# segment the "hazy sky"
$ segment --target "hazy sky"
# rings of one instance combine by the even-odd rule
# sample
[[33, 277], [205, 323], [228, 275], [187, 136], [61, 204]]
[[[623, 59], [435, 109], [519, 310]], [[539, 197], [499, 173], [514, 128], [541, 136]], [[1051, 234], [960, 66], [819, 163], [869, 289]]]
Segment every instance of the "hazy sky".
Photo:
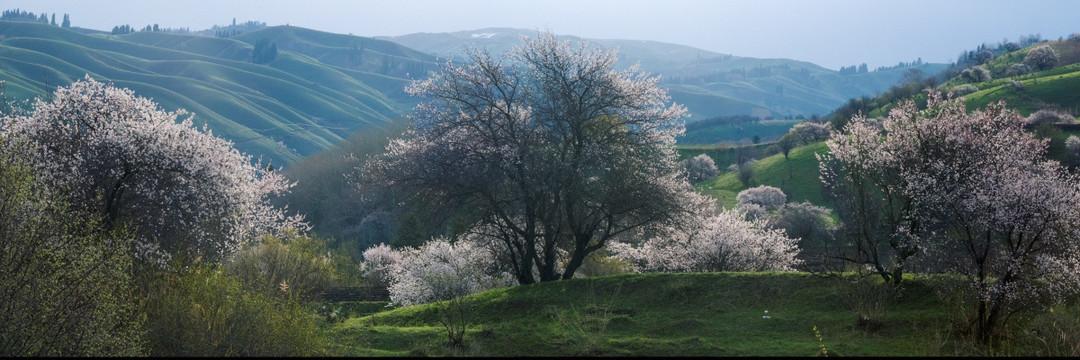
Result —
[[63, 13], [69, 13], [73, 26], [109, 31], [114, 25], [129, 24], [137, 28], [156, 23], [163, 27], [184, 27], [200, 30], [237, 21], [257, 20], [272, 25], [290, 24], [324, 31], [365, 36], [390, 36], [421, 32], [446, 32], [496, 27], [550, 30], [557, 34], [590, 38], [652, 40], [688, 45], [719, 53], [762, 58], [786, 58], [808, 61], [832, 69], [864, 62], [873, 68], [921, 58], [928, 62], [950, 62], [963, 50], [973, 49], [980, 43], [995, 43], [1004, 39], [1015, 40], [1021, 35], [1038, 34], [1051, 40], [1080, 31], [1080, 0], [898, 0], [890, 1], [848, 0], [753, 0], [670, 0], [654, 1], [632, 0], [422, 0], [305, 0], [301, 1], [265, 0], [0, 0], [0, 9], [16, 8], [37, 13], [57, 13], [58, 23]]

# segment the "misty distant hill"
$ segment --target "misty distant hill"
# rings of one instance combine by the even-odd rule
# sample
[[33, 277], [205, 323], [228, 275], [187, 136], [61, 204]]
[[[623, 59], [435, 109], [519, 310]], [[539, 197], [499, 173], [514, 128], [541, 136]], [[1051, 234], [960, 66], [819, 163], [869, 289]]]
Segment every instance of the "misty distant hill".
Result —
[[[761, 59], [722, 54], [682, 45], [651, 41], [596, 39], [583, 39], [591, 43], [619, 49], [619, 66], [624, 67], [639, 63], [641, 70], [662, 76], [662, 85], [667, 88], [674, 101], [686, 105], [692, 114], [691, 121], [718, 116], [735, 115], [753, 115], [761, 117], [779, 117], [799, 115], [827, 114], [850, 99], [883, 92], [898, 82], [909, 69], [917, 69], [927, 76], [933, 75], [945, 68], [946, 64], [913, 64], [874, 71], [845, 74], [806, 62], [787, 59]], [[376, 38], [393, 41], [416, 50], [442, 57], [459, 57], [464, 46], [473, 46], [498, 54], [519, 45], [521, 36], [536, 37], [537, 31], [505, 28], [489, 28], [448, 33], [422, 33]], [[582, 39], [574, 36], [559, 36], [566, 39]]]

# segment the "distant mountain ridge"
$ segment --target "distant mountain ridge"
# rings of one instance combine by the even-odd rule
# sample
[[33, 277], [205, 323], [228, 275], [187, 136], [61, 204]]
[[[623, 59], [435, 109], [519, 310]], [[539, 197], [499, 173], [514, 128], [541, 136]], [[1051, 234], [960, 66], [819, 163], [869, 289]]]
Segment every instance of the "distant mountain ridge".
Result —
[[[780, 117], [798, 115], [826, 114], [852, 98], [883, 92], [900, 81], [907, 69], [917, 69], [926, 76], [931, 76], [946, 68], [946, 64], [920, 64], [916, 66], [900, 66], [884, 70], [845, 75], [808, 62], [786, 59], [761, 59], [721, 54], [688, 46], [652, 41], [600, 39], [582, 39], [590, 43], [619, 49], [619, 67], [625, 67], [639, 63], [641, 70], [662, 76], [662, 85], [667, 88], [674, 101], [686, 105], [694, 117], [690, 121], [718, 116], [739, 115], [753, 115], [761, 117]], [[375, 38], [397, 42], [404, 46], [441, 57], [459, 57], [464, 46], [474, 46], [498, 55], [520, 44], [520, 36], [536, 37], [537, 31], [507, 28], [486, 28], [474, 30], [445, 33], [419, 33], [397, 36]], [[582, 40], [574, 36], [560, 36], [560, 38]]]

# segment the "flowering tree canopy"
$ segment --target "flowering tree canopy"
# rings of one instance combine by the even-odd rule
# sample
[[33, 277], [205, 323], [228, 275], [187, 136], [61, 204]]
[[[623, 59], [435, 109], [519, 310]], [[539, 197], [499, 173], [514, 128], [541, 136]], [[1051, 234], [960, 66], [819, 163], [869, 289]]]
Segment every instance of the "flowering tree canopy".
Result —
[[[832, 188], [853, 190], [839, 195], [855, 200], [843, 203], [862, 210], [840, 212], [847, 223], [851, 241], [866, 244], [862, 256], [881, 256], [882, 244], [892, 244], [894, 265], [902, 269], [902, 261], [919, 251], [948, 265], [948, 269], [968, 276], [978, 293], [976, 316], [977, 331], [984, 337], [1010, 314], [1042, 296], [1054, 298], [1080, 290], [1080, 244], [1077, 240], [1080, 233], [1080, 180], [1055, 161], [1044, 159], [1048, 143], [1023, 130], [1024, 118], [1001, 103], [968, 113], [961, 101], [930, 92], [926, 110], [920, 110], [909, 100], [891, 111], [881, 132], [866, 124], [865, 118], [857, 117], [846, 127], [845, 135], [835, 135], [829, 142], [834, 162], [823, 161], [822, 178], [829, 186], [846, 183], [851, 186]], [[883, 209], [893, 221], [875, 222], [865, 214], [872, 209]], [[875, 200], [879, 207], [865, 206]]]
[[377, 286], [388, 287], [390, 282], [390, 269], [393, 264], [401, 260], [401, 252], [395, 251], [387, 245], [381, 243], [365, 250], [362, 254], [363, 258], [360, 269], [364, 276], [369, 279]]
[[746, 204], [755, 204], [760, 206], [769, 211], [777, 210], [785, 205], [787, 201], [787, 197], [781, 189], [775, 187], [764, 185], [743, 190], [737, 194], [737, 200], [739, 205]]
[[820, 123], [809, 121], [796, 124], [789, 132], [795, 134], [803, 143], [808, 144], [828, 139], [831, 132], [831, 126], [827, 123]]
[[1024, 119], [1027, 125], [1056, 124], [1068, 124], [1075, 123], [1076, 118], [1069, 113], [1061, 110], [1051, 109], [1042, 109], [1033, 113]]
[[688, 179], [691, 183], [698, 183], [716, 177], [718, 173], [718, 169], [713, 159], [706, 154], [701, 154], [694, 157], [686, 159], [681, 162], [686, 172]]
[[[673, 148], [674, 136], [682, 132], [681, 118], [685, 110], [681, 106], [667, 105], [668, 95], [656, 85], [659, 79], [638, 74], [635, 69], [614, 71], [614, 51], [558, 42], [552, 34], [541, 34], [500, 60], [475, 49], [468, 51], [470, 62], [464, 65], [449, 63], [433, 77], [415, 82], [406, 90], [425, 99], [412, 114], [412, 125], [403, 138], [391, 142], [384, 157], [370, 163], [364, 171], [380, 184], [405, 187], [421, 197], [447, 203], [463, 203], [478, 214], [481, 227], [499, 229], [489, 233], [503, 243], [506, 255], [520, 283], [571, 278], [588, 254], [603, 248], [610, 238], [627, 231], [668, 220], [684, 209], [679, 195], [693, 191], [681, 175]], [[560, 251], [567, 253], [567, 262], [558, 261]]]
[[962, 71], [960, 74], [961, 77], [969, 81], [974, 83], [990, 81], [991, 79], [991, 73], [985, 68], [981, 66], [972, 66]]
[[1059, 61], [1059, 57], [1052, 47], [1045, 44], [1043, 45], [1039, 45], [1028, 52], [1024, 59], [1024, 63], [1035, 69], [1042, 70], [1053, 68]]
[[132, 91], [95, 81], [88, 76], [83, 80], [57, 89], [49, 101], [38, 99], [32, 114], [25, 116], [4, 114], [2, 131], [7, 135], [22, 138], [36, 151], [32, 164], [41, 179], [49, 188], [72, 192], [71, 200], [75, 209], [100, 214], [105, 227], [132, 226], [137, 236], [136, 245], [144, 259], [160, 261], [176, 255], [190, 261], [198, 257], [218, 258], [234, 250], [243, 242], [261, 233], [306, 226], [299, 217], [287, 217], [283, 211], [270, 205], [269, 197], [286, 191], [290, 186], [282, 176], [251, 162], [251, 157], [236, 151], [230, 142], [193, 128], [190, 116], [177, 123], [184, 111], [164, 112], [151, 100], [135, 96]]

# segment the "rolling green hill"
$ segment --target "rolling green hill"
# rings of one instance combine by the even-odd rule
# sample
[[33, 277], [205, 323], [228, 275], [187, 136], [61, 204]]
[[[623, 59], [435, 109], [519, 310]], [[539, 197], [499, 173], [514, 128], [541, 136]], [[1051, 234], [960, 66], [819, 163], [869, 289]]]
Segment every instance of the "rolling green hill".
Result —
[[[999, 101], [1005, 101], [1008, 106], [1017, 110], [1025, 116], [1044, 108], [1058, 108], [1067, 110], [1075, 115], [1080, 108], [1080, 75], [1080, 63], [1077, 63], [1042, 72], [1009, 78], [994, 80], [978, 84], [979, 91], [966, 96], [965, 104], [970, 108], [984, 107], [989, 104]], [[1011, 81], [1016, 81], [1023, 84], [1023, 90], [1014, 89]]]
[[[410, 79], [400, 72], [415, 66], [430, 66], [435, 58], [383, 41], [323, 33], [292, 27], [269, 27], [229, 39], [158, 32], [138, 32], [122, 35], [86, 34], [43, 24], [0, 21], [0, 80], [4, 80], [8, 98], [30, 98], [44, 93], [45, 89], [68, 84], [86, 75], [132, 89], [137, 95], [154, 99], [166, 110], [185, 109], [194, 114], [196, 124], [206, 124], [215, 134], [234, 141], [241, 151], [281, 164], [330, 148], [355, 131], [372, 126], [382, 126], [415, 104], [402, 91]], [[371, 64], [346, 67], [333, 66], [300, 51], [306, 46], [310, 53], [331, 52], [348, 39], [364, 44], [364, 59], [372, 58]], [[271, 39], [284, 45], [275, 60], [265, 65], [251, 64], [250, 57], [255, 39]]]
[[[818, 161], [815, 155], [827, 153], [828, 149], [824, 141], [792, 149], [787, 160], [781, 153], [763, 158], [751, 164], [754, 174], [748, 187], [739, 182], [737, 172], [727, 172], [713, 179], [698, 184], [694, 187], [701, 193], [713, 196], [724, 208], [733, 208], [736, 204], [736, 195], [747, 188], [764, 185], [780, 188], [788, 197], [789, 202], [808, 201], [816, 205], [832, 207], [825, 199], [822, 185], [819, 179]], [[720, 168], [725, 168], [734, 161], [734, 157], [726, 153], [732, 152], [710, 149], [684, 150], [686, 154], [697, 153], [705, 153], [711, 156]]]

